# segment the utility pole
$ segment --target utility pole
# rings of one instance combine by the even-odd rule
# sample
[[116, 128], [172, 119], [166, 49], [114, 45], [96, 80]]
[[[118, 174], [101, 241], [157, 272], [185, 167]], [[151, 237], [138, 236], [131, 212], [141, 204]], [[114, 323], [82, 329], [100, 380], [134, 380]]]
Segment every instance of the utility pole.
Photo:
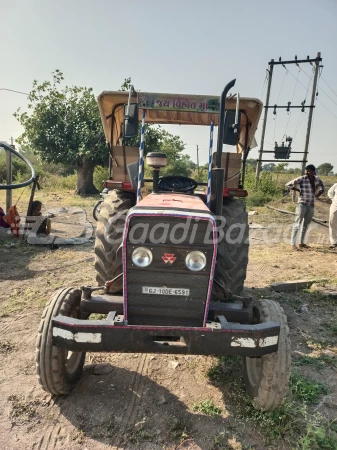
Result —
[[[12, 182], [12, 153], [8, 151], [6, 151], [6, 184], [11, 186]], [[8, 213], [9, 209], [12, 205], [12, 190], [7, 188], [6, 193], [6, 212]], [[13, 139], [11, 136], [11, 147], [14, 148]]]
[[199, 177], [199, 152], [198, 145], [196, 145], [197, 149], [197, 171]]
[[273, 58], [269, 64], [269, 69], [268, 71], [269, 75], [267, 92], [266, 97], [266, 103], [264, 111], [264, 117], [261, 141], [258, 160], [256, 170], [256, 186], [258, 182], [261, 170], [262, 162], [262, 158], [264, 146], [264, 141], [267, 122], [268, 110], [270, 95], [272, 78], [274, 65], [274, 61]]
[[311, 100], [311, 108], [309, 109], [309, 113], [308, 120], [306, 136], [304, 153], [302, 165], [302, 172], [301, 170], [302, 175], [304, 175], [307, 162], [307, 157], [308, 153], [310, 136], [312, 120], [314, 107], [316, 90], [317, 86], [317, 82], [320, 64], [321, 58], [321, 53], [319, 52], [318, 51], [317, 56], [315, 63], [316, 64], [313, 84]]

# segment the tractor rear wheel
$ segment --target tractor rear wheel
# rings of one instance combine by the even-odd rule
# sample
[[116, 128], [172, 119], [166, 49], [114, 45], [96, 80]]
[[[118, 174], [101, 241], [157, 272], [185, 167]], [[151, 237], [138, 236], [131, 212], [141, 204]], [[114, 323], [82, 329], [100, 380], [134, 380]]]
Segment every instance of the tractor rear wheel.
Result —
[[291, 372], [291, 346], [288, 326], [286, 317], [281, 306], [277, 302], [270, 300], [264, 299], [254, 301], [254, 323], [263, 323], [271, 321], [280, 323], [280, 332], [277, 352], [264, 355], [261, 357], [254, 358], [244, 357], [244, 376], [247, 394], [252, 398], [254, 406], [265, 411], [273, 410], [281, 405], [286, 395], [289, 380]]
[[72, 288], [61, 288], [55, 292], [45, 307], [39, 327], [36, 345], [36, 366], [37, 376], [40, 384], [45, 391], [53, 395], [63, 395], [69, 393], [80, 378], [82, 373], [85, 359], [85, 352], [72, 352], [62, 348], [53, 346], [52, 341], [52, 319], [60, 314], [64, 316], [78, 318], [80, 313], [81, 290]]
[[[122, 272], [122, 260], [117, 260], [117, 251], [122, 242], [124, 228], [126, 215], [132, 204], [132, 194], [114, 190], [107, 194], [101, 204], [97, 224], [95, 246], [95, 261], [96, 279], [99, 286], [103, 286], [105, 282], [111, 280]], [[111, 287], [110, 292], [115, 293], [122, 290], [122, 279]]]
[[[224, 287], [224, 289], [230, 291], [235, 295], [240, 295], [243, 291], [248, 262], [249, 240], [249, 236], [248, 215], [246, 211], [245, 203], [239, 199], [228, 198], [223, 200], [222, 216], [225, 220], [222, 230], [224, 234], [223, 238], [219, 241], [218, 246], [217, 263], [214, 277], [216, 282]], [[217, 297], [218, 287], [215, 282], [213, 291], [213, 295]]]

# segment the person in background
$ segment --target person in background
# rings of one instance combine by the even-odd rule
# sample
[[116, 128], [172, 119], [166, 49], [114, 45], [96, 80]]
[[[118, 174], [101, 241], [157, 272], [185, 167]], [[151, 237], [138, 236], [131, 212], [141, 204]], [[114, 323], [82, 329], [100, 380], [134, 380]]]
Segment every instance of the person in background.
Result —
[[0, 208], [0, 227], [5, 228], [10, 228], [10, 225], [6, 222], [5, 217], [6, 216], [5, 213], [1, 207]]
[[[319, 177], [315, 175], [316, 170], [314, 165], [310, 164], [305, 167], [305, 175], [292, 180], [286, 184], [286, 187], [300, 193], [298, 203], [296, 210], [295, 219], [291, 236], [291, 245], [293, 250], [306, 249], [310, 247], [305, 243], [305, 236], [314, 214], [314, 206], [315, 200], [321, 196], [325, 191], [325, 187], [323, 182]], [[297, 236], [300, 229], [299, 247], [296, 246]]]
[[49, 235], [51, 230], [51, 222], [49, 218], [44, 218], [42, 215], [41, 210], [42, 206], [42, 202], [38, 200], [36, 200], [32, 202], [32, 204], [31, 215], [41, 217], [41, 218], [38, 222], [37, 220], [38, 228], [36, 232], [37, 235]]
[[330, 207], [329, 224], [329, 234], [330, 242], [331, 244], [329, 248], [337, 248], [337, 183], [336, 183], [329, 189], [328, 193], [328, 197], [332, 200], [332, 203]]

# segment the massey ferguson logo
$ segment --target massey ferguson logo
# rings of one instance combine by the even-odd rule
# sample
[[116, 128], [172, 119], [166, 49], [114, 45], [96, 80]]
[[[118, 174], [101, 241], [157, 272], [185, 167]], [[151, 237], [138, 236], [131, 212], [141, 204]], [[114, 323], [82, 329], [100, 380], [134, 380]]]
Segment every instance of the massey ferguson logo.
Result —
[[176, 259], [178, 259], [173, 255], [175, 254], [171, 254], [165, 253], [164, 256], [162, 256], [163, 261], [167, 264], [168, 263], [173, 264]]

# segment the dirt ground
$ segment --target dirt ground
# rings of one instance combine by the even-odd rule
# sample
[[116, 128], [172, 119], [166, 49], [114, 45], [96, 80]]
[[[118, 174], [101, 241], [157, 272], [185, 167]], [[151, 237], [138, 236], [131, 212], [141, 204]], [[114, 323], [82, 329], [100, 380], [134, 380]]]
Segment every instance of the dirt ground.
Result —
[[[65, 205], [55, 198], [49, 201], [49, 207], [55, 209], [54, 229], [60, 237], [89, 237], [82, 245], [61, 245], [59, 249], [53, 250], [46, 246], [28, 245], [21, 240], [3, 237], [0, 241], [0, 361], [0, 446], [0, 450], [99, 449], [214, 449], [255, 450], [300, 448], [292, 445], [286, 438], [270, 443], [262, 431], [240, 409], [232, 390], [234, 373], [228, 372], [228, 383], [218, 384], [208, 376], [211, 368], [216, 366], [218, 359], [210, 357], [139, 354], [88, 354], [83, 377], [70, 395], [66, 397], [52, 398], [39, 387], [35, 374], [35, 341], [41, 314], [46, 301], [57, 288], [64, 286], [78, 286], [95, 283], [93, 244], [95, 224], [91, 217], [92, 199], [82, 205]], [[286, 312], [291, 332], [293, 357], [294, 362], [301, 356], [327, 356], [330, 362], [319, 369], [317, 365], [298, 366], [300, 373], [317, 381], [324, 380], [328, 391], [313, 408], [328, 420], [337, 419], [337, 286], [337, 252], [327, 250], [327, 227], [315, 225], [310, 234], [311, 249], [300, 252], [291, 252], [288, 241], [293, 216], [285, 215], [259, 207], [258, 214], [249, 216], [251, 223], [251, 238], [250, 259], [246, 284], [248, 292], [256, 298], [265, 297], [278, 300]], [[271, 282], [295, 279], [316, 279], [316, 284], [309, 290], [281, 294], [268, 288]], [[60, 213], [64, 215], [72, 226], [71, 236], [61, 227]], [[317, 207], [317, 215], [323, 220], [327, 219], [328, 206], [323, 203]], [[274, 203], [277, 208], [292, 210], [292, 204]], [[204, 401], [204, 408], [196, 406]]]

